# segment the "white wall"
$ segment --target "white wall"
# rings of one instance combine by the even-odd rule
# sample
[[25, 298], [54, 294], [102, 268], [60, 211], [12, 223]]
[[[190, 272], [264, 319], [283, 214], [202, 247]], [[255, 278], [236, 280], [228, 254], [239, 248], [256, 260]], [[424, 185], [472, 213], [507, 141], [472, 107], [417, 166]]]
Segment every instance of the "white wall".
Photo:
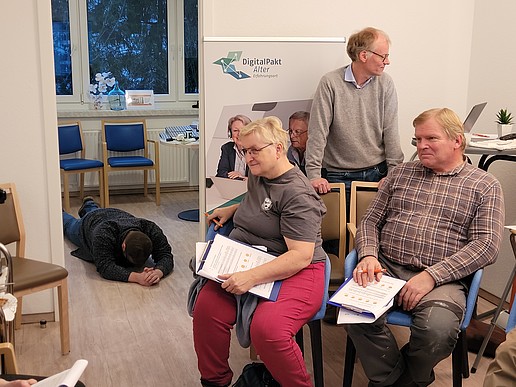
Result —
[[[470, 67], [470, 76], [468, 94], [468, 104], [471, 105], [478, 101], [489, 101], [476, 127], [477, 130], [488, 133], [496, 133], [495, 115], [500, 108], [507, 108], [516, 115], [516, 51], [513, 44], [516, 33], [516, 24], [514, 18], [516, 11], [516, 3], [511, 1], [495, 0], [475, 0], [473, 39]], [[509, 240], [507, 231], [497, 263], [487, 269], [482, 287], [500, 296], [515, 263], [515, 258]], [[496, 161], [488, 170], [500, 180], [504, 191], [506, 212], [506, 224], [516, 225], [516, 202], [513, 196], [516, 191], [516, 164], [512, 162]]]
[[[42, 261], [64, 264], [64, 254], [61, 221], [60, 182], [58, 163], [58, 149], [57, 145], [55, 92], [53, 68], [50, 1], [22, 0], [14, 2], [3, 2], [0, 17], [1, 52], [0, 71], [2, 78], [0, 98], [1, 126], [2, 137], [0, 149], [0, 182], [16, 182], [20, 199], [27, 237], [26, 255]], [[24, 313], [31, 313], [51, 311], [54, 303], [50, 292], [42, 296], [31, 296], [24, 299]]]
[[[516, 115], [516, 99], [511, 98], [516, 92], [504, 85], [515, 83], [516, 73], [509, 71], [516, 61], [516, 52], [511, 45], [511, 37], [515, 35], [516, 25], [511, 17], [516, 12], [516, 4], [500, 0], [494, 2], [485, 0], [427, 1], [416, 1], [402, 0], [394, 2], [375, 1], [361, 2], [322, 0], [317, 2], [293, 0], [274, 1], [266, 0], [260, 2], [235, 0], [218, 1], [214, 0], [204, 0], [202, 6], [202, 12], [206, 17], [203, 24], [205, 36], [286, 36], [345, 37], [367, 26], [374, 26], [387, 32], [392, 42], [390, 53], [391, 64], [386, 70], [394, 79], [398, 90], [400, 136], [406, 160], [410, 157], [415, 149], [411, 144], [413, 118], [425, 109], [447, 106], [464, 118], [475, 102], [489, 101], [488, 105], [475, 129], [495, 133], [494, 114], [501, 107], [509, 107]], [[516, 182], [512, 178], [515, 164], [498, 162], [491, 167], [490, 171], [501, 180], [506, 196], [507, 224], [516, 224], [515, 207], [508, 198], [508, 193], [513, 192]], [[511, 271], [513, 260], [506, 238], [500, 260], [485, 276], [484, 289], [497, 294], [501, 294], [504, 284], [496, 273]], [[349, 59], [344, 52], [342, 64], [349, 64]], [[504, 10], [493, 14], [492, 9]]]

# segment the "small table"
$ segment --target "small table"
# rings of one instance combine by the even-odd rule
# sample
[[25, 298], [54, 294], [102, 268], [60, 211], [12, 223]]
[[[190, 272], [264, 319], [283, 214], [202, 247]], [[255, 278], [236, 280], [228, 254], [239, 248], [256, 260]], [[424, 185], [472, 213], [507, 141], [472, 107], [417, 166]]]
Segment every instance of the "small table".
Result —
[[[191, 141], [192, 140], [178, 141], [175, 140], [171, 141], [166, 141], [160, 138], [160, 144], [165, 146], [192, 149], [199, 149], [199, 140]], [[187, 221], [199, 222], [199, 209], [198, 208], [194, 209], [191, 209], [179, 212], [178, 215], [179, 219]]]

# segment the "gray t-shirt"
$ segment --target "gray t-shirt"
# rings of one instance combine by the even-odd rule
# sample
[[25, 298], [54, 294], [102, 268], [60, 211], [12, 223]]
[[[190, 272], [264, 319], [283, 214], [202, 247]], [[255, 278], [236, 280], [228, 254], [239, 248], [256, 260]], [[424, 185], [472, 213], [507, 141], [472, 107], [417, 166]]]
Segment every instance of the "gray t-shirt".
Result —
[[249, 174], [248, 185], [248, 190], [233, 218], [235, 227], [229, 237], [249, 244], [266, 246], [269, 252], [275, 255], [283, 254], [288, 250], [284, 237], [298, 241], [315, 242], [315, 249], [312, 263], [325, 261], [326, 255], [321, 246], [321, 222], [326, 211], [326, 207], [319, 196], [312, 187], [309, 181], [298, 168], [294, 167], [282, 175], [271, 180]]

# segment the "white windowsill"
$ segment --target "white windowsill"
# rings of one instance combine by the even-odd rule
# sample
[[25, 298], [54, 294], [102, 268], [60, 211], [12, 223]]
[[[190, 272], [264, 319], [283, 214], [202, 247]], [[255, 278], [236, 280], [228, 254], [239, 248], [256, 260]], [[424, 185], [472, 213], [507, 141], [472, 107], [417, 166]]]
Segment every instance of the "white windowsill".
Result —
[[172, 116], [199, 116], [199, 109], [193, 108], [173, 108], [163, 109], [133, 110], [113, 111], [108, 108], [98, 110], [75, 110], [57, 111], [57, 118], [92, 118], [115, 117], [149, 117]]

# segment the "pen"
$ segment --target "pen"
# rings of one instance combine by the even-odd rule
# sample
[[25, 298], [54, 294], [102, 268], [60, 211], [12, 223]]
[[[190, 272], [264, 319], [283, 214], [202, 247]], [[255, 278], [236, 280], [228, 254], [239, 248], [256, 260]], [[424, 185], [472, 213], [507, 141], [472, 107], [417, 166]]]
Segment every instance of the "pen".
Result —
[[[215, 219], [210, 219], [219, 227], [223, 227], [223, 224], [218, 221]], [[209, 213], [206, 212], [205, 215], [207, 218], [209, 215]]]
[[488, 138], [491, 136], [487, 135], [478, 133], [473, 133], [474, 136], [482, 137], [486, 138]]
[[[381, 268], [383, 269], [376, 269], [374, 270], [374, 274], [385, 273], [387, 272], [387, 269]], [[363, 270], [357, 270], [357, 272], [358, 274], [367, 273], [367, 269]]]

